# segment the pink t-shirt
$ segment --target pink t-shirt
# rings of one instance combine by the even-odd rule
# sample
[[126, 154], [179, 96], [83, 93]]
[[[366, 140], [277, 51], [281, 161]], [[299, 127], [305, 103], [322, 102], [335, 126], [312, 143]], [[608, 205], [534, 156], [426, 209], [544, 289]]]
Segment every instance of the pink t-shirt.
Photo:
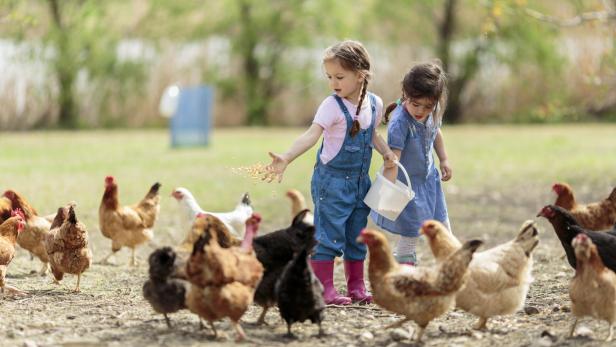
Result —
[[[323, 135], [323, 149], [320, 156], [321, 162], [325, 164], [335, 157], [341, 148], [347, 131], [347, 126], [344, 114], [334, 96], [330, 95], [320, 105], [316, 113], [313, 123], [320, 125], [324, 130]], [[367, 94], [362, 104], [358, 120], [362, 129], [366, 129], [371, 125], [372, 111], [370, 103], [370, 99]], [[376, 125], [380, 124], [382, 116], [383, 104], [381, 98], [375, 95], [376, 103]], [[357, 107], [347, 100], [343, 98], [343, 102], [353, 118], [356, 111]]]

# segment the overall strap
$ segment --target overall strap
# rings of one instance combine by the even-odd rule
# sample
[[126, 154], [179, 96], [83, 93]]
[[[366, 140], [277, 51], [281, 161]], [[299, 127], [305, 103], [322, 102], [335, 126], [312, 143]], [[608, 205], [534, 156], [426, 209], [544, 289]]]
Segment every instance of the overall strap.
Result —
[[351, 129], [353, 121], [353, 118], [347, 108], [344, 104], [342, 98], [335, 94], [333, 94], [334, 97], [343, 113], [344, 114], [347, 121], [347, 125], [348, 129]]

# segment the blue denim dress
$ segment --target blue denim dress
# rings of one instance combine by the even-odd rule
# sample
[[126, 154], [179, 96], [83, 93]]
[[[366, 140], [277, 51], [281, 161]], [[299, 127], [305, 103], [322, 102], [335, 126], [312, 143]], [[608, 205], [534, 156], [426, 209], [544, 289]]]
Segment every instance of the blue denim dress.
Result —
[[[431, 219], [437, 220], [449, 226], [447, 208], [444, 194], [442, 190], [440, 176], [434, 164], [432, 150], [437, 133], [440, 124], [434, 124], [433, 114], [429, 115], [425, 123], [419, 122], [409, 114], [403, 105], [399, 105], [393, 112], [388, 130], [388, 145], [393, 149], [401, 150], [400, 162], [407, 171], [410, 177], [415, 196], [404, 209], [396, 220], [392, 221], [372, 211], [371, 217], [378, 226], [387, 231], [407, 237], [418, 237], [420, 227], [424, 221]], [[405, 182], [404, 174], [398, 169], [398, 180]]]
[[365, 244], [356, 243], [356, 238], [366, 225], [370, 209], [363, 201], [370, 187], [371, 183], [369, 172], [372, 154], [372, 140], [376, 118], [376, 99], [372, 93], [368, 94], [371, 105], [372, 113], [371, 124], [369, 128], [360, 130], [354, 137], [350, 136], [349, 132], [352, 127], [353, 119], [343, 102], [338, 96], [334, 96], [346, 118], [347, 128], [345, 139], [339, 152], [334, 158], [325, 164], [320, 161], [320, 155], [322, 148], [317, 152], [317, 158], [311, 184], [311, 191], [315, 212], [314, 220], [318, 244], [313, 255], [313, 260], [332, 260], [337, 256], [344, 256], [344, 260], [364, 260], [367, 252]]

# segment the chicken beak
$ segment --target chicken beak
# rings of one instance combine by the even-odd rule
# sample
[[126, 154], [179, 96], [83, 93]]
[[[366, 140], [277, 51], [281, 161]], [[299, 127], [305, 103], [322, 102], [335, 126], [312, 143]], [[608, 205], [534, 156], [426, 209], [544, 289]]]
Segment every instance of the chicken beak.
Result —
[[356, 242], [360, 243], [364, 243], [364, 239], [362, 235], [361, 235], [356, 238]]

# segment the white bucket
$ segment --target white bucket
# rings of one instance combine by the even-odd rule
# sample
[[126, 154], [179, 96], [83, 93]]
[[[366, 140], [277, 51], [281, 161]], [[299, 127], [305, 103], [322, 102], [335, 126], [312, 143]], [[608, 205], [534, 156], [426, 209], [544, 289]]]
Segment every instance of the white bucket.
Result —
[[410, 179], [404, 167], [399, 162], [395, 162], [403, 173], [409, 185], [406, 185], [397, 179], [395, 183], [393, 183], [382, 175], [383, 169], [376, 173], [376, 177], [364, 200], [369, 207], [380, 215], [393, 221], [397, 219], [399, 215], [402, 211], [413, 198], [415, 194], [413, 192]]

